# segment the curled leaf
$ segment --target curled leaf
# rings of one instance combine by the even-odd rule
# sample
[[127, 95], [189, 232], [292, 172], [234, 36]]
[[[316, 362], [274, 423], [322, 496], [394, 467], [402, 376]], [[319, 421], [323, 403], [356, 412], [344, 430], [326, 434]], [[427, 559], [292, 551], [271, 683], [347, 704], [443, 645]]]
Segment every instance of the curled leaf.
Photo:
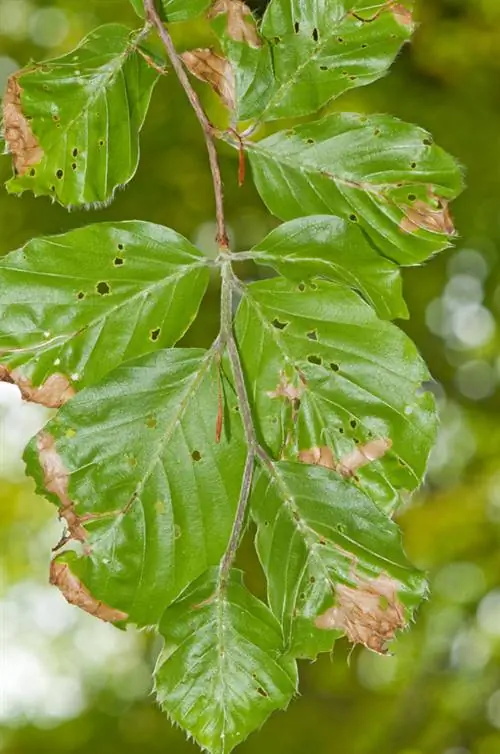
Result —
[[30, 167], [39, 163], [44, 156], [44, 152], [32, 131], [30, 124], [23, 113], [21, 103], [21, 89], [17, 76], [13, 75], [7, 80], [7, 86], [3, 101], [3, 118], [4, 136], [8, 149], [12, 156], [15, 173], [23, 177]]
[[229, 62], [223, 57], [209, 49], [197, 49], [182, 53], [181, 58], [192, 75], [202, 81], [208, 83], [221, 98], [224, 104], [232, 111], [235, 109], [235, 86], [233, 70]]
[[235, 41], [245, 43], [254, 48], [259, 48], [262, 44], [254, 22], [252, 13], [249, 7], [241, 0], [215, 0], [215, 1], [209, 13], [209, 18], [214, 18], [223, 13], [227, 14], [227, 35]]
[[60, 516], [65, 519], [68, 529], [70, 538], [84, 543], [87, 538], [87, 533], [79, 517], [74, 510], [74, 504], [68, 494], [69, 474], [55, 447], [55, 438], [47, 432], [43, 431], [38, 434], [36, 441], [40, 465], [42, 470], [44, 486], [48, 492], [53, 494], [60, 500]]
[[375, 578], [365, 580], [355, 577], [357, 582], [356, 587], [349, 587], [343, 584], [338, 584], [335, 589], [336, 605], [325, 612], [315, 620], [316, 628], [330, 630], [343, 630], [351, 643], [363, 645], [380, 654], [387, 654], [387, 643], [393, 638], [397, 630], [405, 627], [406, 623], [403, 606], [397, 597], [398, 582], [386, 574], [381, 574]]
[[48, 408], [60, 408], [64, 403], [75, 395], [75, 391], [68, 378], [64, 375], [59, 373], [55, 373], [49, 376], [45, 383], [39, 386], [34, 386], [28, 378], [22, 375], [16, 370], [11, 371], [6, 367], [0, 365], [0, 381], [16, 385], [19, 389], [24, 400], [42, 405]]
[[50, 583], [55, 586], [61, 591], [67, 602], [78, 607], [92, 615], [106, 622], [113, 622], [124, 621], [128, 619], [128, 614], [113, 608], [95, 598], [76, 576], [72, 573], [67, 563], [55, 559], [51, 561], [50, 570]]

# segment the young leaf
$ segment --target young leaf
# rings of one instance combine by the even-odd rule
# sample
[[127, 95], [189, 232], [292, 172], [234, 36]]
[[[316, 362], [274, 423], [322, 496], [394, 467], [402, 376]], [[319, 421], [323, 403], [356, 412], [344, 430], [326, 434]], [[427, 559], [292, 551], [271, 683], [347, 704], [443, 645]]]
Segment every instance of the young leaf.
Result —
[[148, 355], [120, 366], [95, 386], [87, 388], [66, 404], [29, 445], [25, 455], [30, 475], [34, 476], [40, 493], [59, 506], [61, 517], [65, 519], [69, 537], [82, 543], [83, 554], [79, 559], [70, 553], [60, 558], [95, 600], [125, 613], [130, 621], [143, 626], [156, 623], [165, 609], [188, 584], [221, 559], [228, 542], [237, 505], [246, 453], [239, 416], [236, 412], [232, 389], [225, 389], [224, 430], [217, 444], [215, 434], [219, 400], [217, 373], [219, 366], [216, 352], [197, 349], [171, 349]]
[[91, 225], [57, 236], [33, 240], [0, 260], [0, 286], [3, 292], [0, 304], [0, 364], [7, 368], [14, 381], [42, 385], [55, 373], [71, 378], [73, 385], [81, 387], [94, 383], [121, 362], [156, 349], [173, 345], [189, 327], [195, 317], [209, 281], [209, 273], [204, 256], [184, 238], [168, 228], [144, 222], [134, 221]]
[[313, 216], [298, 219], [282, 224], [254, 247], [250, 253], [255, 262], [271, 266], [282, 275], [298, 282], [318, 276], [344, 283], [360, 292], [383, 319], [407, 318], [408, 312], [402, 293], [401, 275], [398, 266], [391, 261], [381, 258], [370, 244], [361, 229], [354, 224], [333, 216]]
[[334, 113], [319, 121], [276, 133], [259, 142], [246, 144], [258, 192], [272, 213], [285, 220], [305, 215], [332, 214], [357, 222], [383, 254], [402, 264], [415, 264], [449, 245], [454, 230], [447, 204], [462, 191], [461, 173], [455, 161], [432, 142], [428, 132], [386, 115], [363, 116], [351, 113]]
[[259, 116], [260, 120], [268, 121], [279, 118], [303, 116], [317, 111], [331, 100], [349, 89], [371, 83], [385, 74], [403, 44], [410, 39], [414, 27], [410, 12], [401, 13], [402, 4], [387, 0], [376, 2], [372, 0], [335, 0], [331, 3], [320, 0], [270, 0], [260, 31], [272, 46], [273, 84]]
[[14, 157], [15, 176], [6, 184], [11, 194], [30, 190], [37, 196], [46, 194], [66, 206], [88, 206], [105, 204], [112, 200], [115, 190], [130, 181], [137, 168], [139, 156], [139, 134], [145, 118], [158, 73], [147, 63], [128, 28], [117, 24], [110, 24], [94, 30], [69, 54], [40, 64], [34, 64], [10, 77], [4, 101], [4, 126], [7, 144]]
[[253, 731], [260, 727], [273, 711], [286, 707], [296, 690], [297, 678], [296, 664], [292, 658], [283, 656], [283, 640], [279, 624], [269, 609], [244, 588], [241, 571], [232, 570], [226, 587], [220, 588], [218, 569], [201, 576], [164, 615], [158, 628], [165, 641], [165, 648], [160, 656], [155, 674], [155, 687], [158, 700], [164, 710], [204, 748], [213, 754], [227, 754]]
[[379, 505], [391, 511], [399, 503], [399, 491], [415, 489], [421, 483], [429, 453], [435, 439], [436, 423], [434, 401], [429, 393], [419, 394], [422, 382], [430, 378], [426, 367], [409, 338], [393, 324], [378, 319], [371, 307], [346, 287], [325, 281], [296, 285], [281, 278], [250, 284], [245, 290], [236, 318], [236, 333], [254, 410], [262, 437], [274, 456], [299, 459], [301, 453], [327, 447], [335, 461], [325, 465], [335, 468], [359, 445], [378, 439], [386, 442], [386, 451], [365, 465], [357, 464], [351, 476]]
[[409, 564], [402, 549], [399, 528], [357, 488], [323, 468], [280, 462], [260, 474], [252, 496], [252, 511], [258, 525], [256, 540], [257, 551], [268, 581], [268, 596], [271, 607], [283, 627], [288, 651], [296, 657], [315, 658], [318, 652], [330, 650], [335, 639], [344, 632], [352, 643], [360, 643], [382, 654], [396, 632], [406, 626], [415, 607], [425, 594], [426, 586], [423, 576]]
[[[162, 19], [167, 22], [185, 21], [195, 17], [203, 12], [210, 4], [211, 0], [156, 0], [156, 5]], [[141, 18], [145, 18], [144, 5], [144, 0], [130, 0], [130, 1], [136, 12]]]

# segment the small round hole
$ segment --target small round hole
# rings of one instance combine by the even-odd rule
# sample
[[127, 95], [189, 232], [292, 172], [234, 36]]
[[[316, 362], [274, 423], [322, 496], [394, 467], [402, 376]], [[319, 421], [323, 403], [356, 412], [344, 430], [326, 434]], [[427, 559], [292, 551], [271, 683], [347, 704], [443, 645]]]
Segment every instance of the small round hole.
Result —
[[108, 283], [104, 281], [102, 281], [97, 284], [96, 289], [96, 290], [99, 295], [108, 295], [110, 292], [110, 287]]
[[197, 450], [194, 450], [191, 454], [192, 459], [196, 462], [200, 461], [202, 456], [201, 457], [201, 453]]

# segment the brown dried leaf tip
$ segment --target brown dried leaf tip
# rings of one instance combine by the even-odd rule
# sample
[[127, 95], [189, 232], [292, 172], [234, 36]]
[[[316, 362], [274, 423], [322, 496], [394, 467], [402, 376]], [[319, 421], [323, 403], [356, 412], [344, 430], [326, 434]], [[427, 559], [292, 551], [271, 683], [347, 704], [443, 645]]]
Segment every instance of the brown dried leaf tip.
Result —
[[[447, 201], [430, 193], [429, 202], [419, 200], [415, 201], [412, 206], [404, 208], [405, 216], [401, 222], [400, 226], [403, 231], [408, 233], [412, 233], [422, 229], [436, 233], [445, 234], [450, 236], [455, 235], [455, 229]], [[431, 206], [431, 202], [435, 202], [436, 206], [435, 208]]]
[[6, 367], [0, 365], [0, 381], [16, 385], [19, 389], [24, 400], [46, 406], [48, 408], [60, 408], [64, 403], [75, 395], [75, 391], [68, 378], [64, 375], [59, 373], [55, 373], [49, 376], [47, 380], [40, 386], [34, 386], [29, 379], [21, 374], [16, 370], [11, 371]]
[[33, 166], [38, 164], [44, 156], [44, 152], [32, 131], [29, 123], [22, 111], [21, 100], [22, 90], [19, 83], [17, 75], [12, 75], [7, 82], [7, 86], [3, 101], [3, 124], [5, 140], [9, 151], [12, 155], [15, 174], [22, 176]]
[[396, 21], [402, 26], [406, 26], [413, 30], [414, 26], [413, 16], [411, 11], [401, 3], [395, 2], [390, 4], [390, 9]]
[[223, 57], [215, 53], [209, 49], [196, 49], [191, 51], [187, 51], [181, 54], [181, 58], [190, 72], [201, 81], [208, 83], [221, 98], [224, 104], [232, 111], [235, 109], [235, 83], [232, 68], [229, 62]]
[[60, 515], [67, 523], [70, 538], [84, 543], [87, 538], [87, 533], [79, 516], [75, 513], [74, 504], [68, 494], [69, 475], [60, 456], [57, 452], [54, 437], [47, 432], [41, 431], [37, 437], [37, 448], [39, 455], [39, 460], [43, 475], [44, 484], [47, 491], [53, 494], [59, 499], [61, 506]]
[[335, 589], [336, 605], [326, 611], [315, 620], [316, 628], [327, 630], [342, 630], [351, 643], [360, 644], [380, 654], [387, 654], [387, 645], [394, 637], [396, 632], [406, 626], [404, 608], [397, 595], [399, 583], [386, 574], [380, 574], [377, 578], [363, 580], [356, 577], [357, 585], [353, 588], [339, 583]]
[[69, 565], [59, 560], [55, 559], [51, 562], [50, 569], [50, 583], [59, 588], [67, 602], [78, 607], [92, 615], [106, 622], [117, 622], [127, 620], [128, 614], [111, 607], [95, 598], [83, 584], [71, 571]]
[[377, 438], [363, 445], [358, 445], [350, 452], [337, 461], [331, 450], [328, 446], [316, 447], [300, 451], [298, 455], [298, 460], [303, 463], [322, 466], [334, 470], [345, 478], [352, 477], [358, 469], [370, 463], [383, 457], [388, 450], [392, 447], [392, 440], [385, 438]]
[[234, 41], [246, 43], [250, 46], [258, 49], [262, 43], [257, 30], [250, 8], [241, 0], [215, 0], [209, 12], [208, 17], [213, 18], [221, 14], [227, 14], [227, 33]]

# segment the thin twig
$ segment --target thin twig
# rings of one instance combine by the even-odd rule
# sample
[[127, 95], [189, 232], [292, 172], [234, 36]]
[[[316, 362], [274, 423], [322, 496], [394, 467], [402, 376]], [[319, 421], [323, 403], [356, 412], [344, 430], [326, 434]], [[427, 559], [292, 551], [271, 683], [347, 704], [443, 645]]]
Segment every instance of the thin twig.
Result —
[[231, 535], [230, 540], [220, 565], [219, 578], [219, 590], [224, 589], [230, 569], [232, 565], [239, 545], [242, 532], [244, 527], [247, 508], [252, 485], [255, 459], [255, 451], [250, 449], [247, 456], [238, 504]]
[[144, 0], [144, 7], [147, 19], [156, 29], [165, 49], [166, 53], [195, 113], [203, 131], [208, 153], [213, 183], [216, 208], [217, 234], [217, 242], [222, 252], [229, 250], [229, 241], [224, 216], [222, 180], [213, 133], [213, 128], [202, 107], [198, 97], [191, 84], [181, 61], [176, 51], [170, 34], [164, 25], [155, 7], [155, 0]]

